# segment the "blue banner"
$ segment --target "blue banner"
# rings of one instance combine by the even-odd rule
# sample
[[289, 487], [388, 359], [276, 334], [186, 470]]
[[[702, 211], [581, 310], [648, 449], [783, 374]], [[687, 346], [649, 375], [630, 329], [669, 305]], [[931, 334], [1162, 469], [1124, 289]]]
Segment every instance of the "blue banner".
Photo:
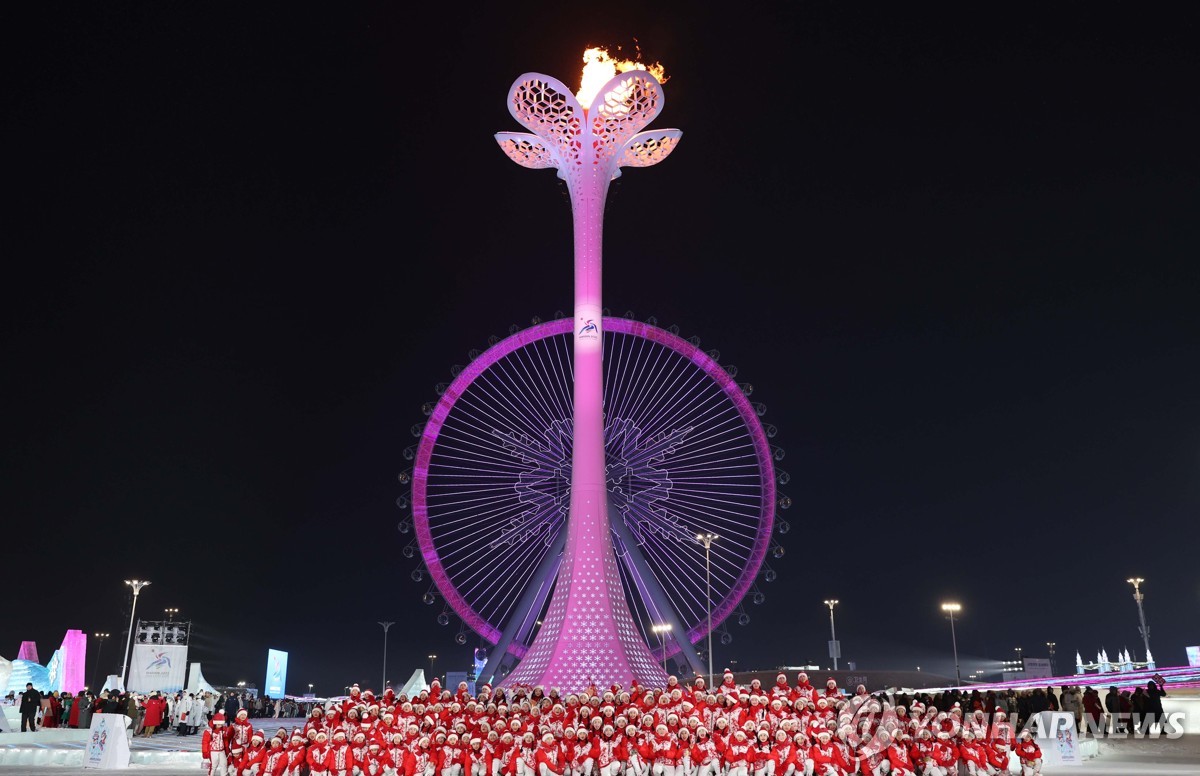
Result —
[[284, 651], [269, 649], [267, 661], [266, 678], [264, 685], [264, 694], [272, 698], [280, 698], [285, 695], [288, 653]]

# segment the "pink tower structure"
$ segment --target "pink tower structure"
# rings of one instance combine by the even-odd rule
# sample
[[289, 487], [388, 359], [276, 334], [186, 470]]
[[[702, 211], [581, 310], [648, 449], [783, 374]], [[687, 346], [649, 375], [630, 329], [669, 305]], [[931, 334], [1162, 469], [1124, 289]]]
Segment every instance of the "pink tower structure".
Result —
[[662, 686], [668, 677], [640, 636], [622, 588], [610, 530], [607, 493], [603, 402], [602, 225], [608, 187], [623, 166], [649, 167], [663, 160], [674, 148], [682, 133], [675, 129], [641, 132], [661, 110], [664, 98], [661, 83], [646, 70], [632, 69], [613, 77], [591, 95], [582, 91], [578, 97], [557, 80], [535, 72], [519, 76], [509, 92], [509, 113], [531, 133], [497, 132], [496, 139], [510, 159], [530, 169], [554, 168], [567, 185], [572, 205], [575, 255], [572, 476], [566, 540], [550, 604], [533, 644], [500, 686], [537, 685], [573, 693], [591, 686], [629, 685], [631, 681]]

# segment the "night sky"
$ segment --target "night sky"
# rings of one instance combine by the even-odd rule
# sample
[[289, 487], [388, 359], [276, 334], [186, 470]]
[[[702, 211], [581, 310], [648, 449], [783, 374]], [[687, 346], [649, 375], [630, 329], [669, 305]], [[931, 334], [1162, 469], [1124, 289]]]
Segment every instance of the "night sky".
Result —
[[463, 5], [152, 2], [37, 4], [2, 11], [5, 71], [0, 122], [5, 200], [0, 462], [7, 608], [0, 622], [0, 655], [14, 658], [21, 639], [37, 640], [45, 661], [68, 627], [113, 632], [102, 667], [115, 672], [132, 576], [152, 580], [138, 603], [142, 617], [176, 606], [196, 624], [193, 651], [211, 683], [262, 682], [267, 647], [290, 650], [289, 691], [331, 693], [352, 682], [379, 686], [383, 620], [392, 620], [388, 676], [399, 683], [436, 652], [439, 670], [465, 668], [476, 639], [457, 647], [400, 555], [398, 479], [421, 407], [473, 347], [572, 304], [570, 207], [553, 172], [523, 170], [503, 156], [491, 134], [522, 129], [507, 113], [507, 90], [522, 72], [541, 71], [576, 87], [586, 46], [666, 66], [665, 109], [651, 126], [683, 129], [679, 149], [653, 170], [626, 170], [607, 201], [605, 302], [697, 335], [754, 386], [786, 452], [792, 528], [766, 600], [715, 661], [745, 669], [823, 660], [829, 620], [821, 599], [836, 596], [843, 654], [863, 667], [952, 669], [942, 599], [963, 602], [957, 634], [965, 668], [1058, 644], [1060, 670], [1081, 651], [1141, 649], [1129, 576], [1143, 576], [1154, 654], [1162, 665], [1181, 665], [1200, 621], [1200, 189], [1199, 16], [1152, 4], [1061, 2], [930, 9], [897, 3], [629, 4]]

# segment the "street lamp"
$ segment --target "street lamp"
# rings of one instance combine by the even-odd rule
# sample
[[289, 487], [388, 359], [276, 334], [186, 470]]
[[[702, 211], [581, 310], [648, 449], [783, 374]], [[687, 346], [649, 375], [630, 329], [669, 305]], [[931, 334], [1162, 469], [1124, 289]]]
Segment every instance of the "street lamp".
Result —
[[696, 535], [696, 540], [704, 546], [706, 562], [706, 592], [707, 614], [707, 639], [708, 671], [707, 686], [711, 692], [715, 686], [713, 668], [712, 632], [712, 596], [711, 573], [711, 549], [713, 542], [717, 540], [719, 536], [710, 532]]
[[164, 612], [167, 616], [168, 622], [173, 622], [173, 617], [180, 612], [178, 608], [165, 608]]
[[[437, 654], [430, 654], [427, 656], [430, 662], [430, 669], [432, 675], [434, 671], [434, 663], [437, 658]], [[437, 679], [436, 674], [434, 674], [432, 678]]]
[[836, 636], [834, 618], [834, 607], [840, 602], [835, 599], [828, 599], [823, 602], [829, 609], [831, 633], [831, 639], [829, 645], [829, 652], [830, 656], [833, 660], [833, 666], [834, 670], [838, 670], [838, 659], [840, 656], [840, 646], [836, 640]]
[[1051, 672], [1053, 675], [1057, 675], [1055, 663], [1055, 652], [1056, 642], [1046, 642], [1046, 647], [1047, 645]]
[[383, 628], [384, 637], [383, 642], [383, 659], [382, 674], [383, 678], [380, 687], [380, 693], [382, 694], [386, 685], [387, 641], [388, 629], [396, 623], [388, 621], [380, 621], [378, 622]]
[[667, 657], [665, 645], [665, 635], [671, 632], [672, 628], [671, 624], [653, 624], [651, 630], [658, 635], [662, 657], [664, 673], [667, 669]]
[[308, 683], [309, 694], [312, 695], [313, 693], [314, 684], [312, 683]]
[[110, 637], [110, 634], [97, 632], [93, 634], [98, 643], [96, 657], [96, 668], [98, 671], [101, 664], [100, 655], [104, 641]]
[[1140, 591], [1140, 584], [1146, 581], [1142, 578], [1131, 578], [1126, 581], [1134, 586], [1134, 599], [1137, 604], [1139, 616], [1140, 625], [1139, 629], [1143, 639], [1146, 656], [1146, 660], [1150, 661], [1149, 634], [1149, 630], [1146, 624], [1143, 606], [1144, 595]]
[[955, 614], [961, 611], [961, 605], [957, 603], [944, 603], [940, 606], [942, 610], [949, 613], [952, 636], [952, 641], [956, 671], [956, 678], [959, 685], [962, 686], [961, 673], [957, 652], [956, 637], [954, 623], [954, 618]]
[[127, 689], [127, 680], [129, 656], [132, 640], [132, 632], [138, 597], [141, 589], [152, 583], [148, 581], [134, 579], [132, 580], [125, 580], [125, 584], [129, 585], [133, 591], [133, 598], [129, 626], [127, 634], [127, 642], [124, 653], [122, 671], [122, 690]]

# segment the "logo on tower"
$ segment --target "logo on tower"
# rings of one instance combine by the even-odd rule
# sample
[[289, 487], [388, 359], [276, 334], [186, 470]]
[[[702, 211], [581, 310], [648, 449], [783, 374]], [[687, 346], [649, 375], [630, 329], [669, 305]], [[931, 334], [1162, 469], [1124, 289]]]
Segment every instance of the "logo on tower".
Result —
[[580, 317], [580, 326], [578, 330], [578, 339], [583, 340], [598, 340], [600, 331], [595, 319], [590, 318], [584, 318]]

